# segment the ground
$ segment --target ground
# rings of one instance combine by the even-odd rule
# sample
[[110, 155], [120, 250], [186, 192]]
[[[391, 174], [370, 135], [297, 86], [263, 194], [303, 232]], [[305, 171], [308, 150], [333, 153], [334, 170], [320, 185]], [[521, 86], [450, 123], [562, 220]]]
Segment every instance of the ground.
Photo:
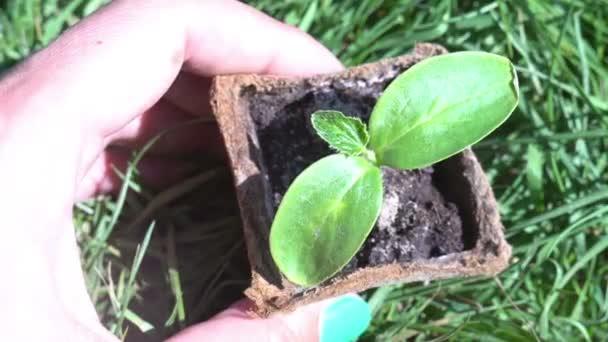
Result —
[[[287, 1], [257, 0], [250, 4], [315, 36], [339, 56], [346, 65], [354, 65], [407, 52], [418, 41], [440, 42], [450, 50], [482, 50], [506, 55], [517, 65], [522, 99], [512, 118], [500, 129], [474, 148], [487, 172], [498, 199], [509, 242], [515, 247], [511, 266], [496, 278], [455, 280], [384, 287], [364, 294], [373, 309], [374, 321], [361, 340], [399, 341], [454, 340], [513, 341], [544, 340], [555, 341], [608, 340], [608, 158], [608, 55], [608, 3], [604, 0], [525, 0], [467, 1], [445, 0], [415, 1], [335, 0]], [[102, 197], [76, 205], [75, 218], [88, 286], [105, 324], [116, 334], [135, 341], [143, 329], [160, 337], [209, 314], [215, 292], [244, 286], [242, 280], [217, 280], [215, 273], [235, 274], [237, 265], [221, 268], [224, 262], [194, 264], [196, 278], [182, 260], [206, 260], [199, 249], [184, 248], [184, 241], [216, 240], [228, 243], [219, 250], [239, 251], [238, 222], [225, 171], [207, 164], [201, 172], [213, 172], [212, 181], [200, 175], [163, 192], [151, 192], [138, 182], [134, 167], [127, 172], [124, 195], [114, 198]], [[5, 0], [0, 6], [0, 69], [6, 69], [49, 42], [63, 30], [102, 5], [105, 0]], [[202, 196], [207, 211], [218, 215], [191, 218], [193, 209], [186, 204], [194, 196]], [[147, 302], [166, 301], [163, 317], [151, 317], [145, 310]], [[153, 281], [137, 272], [148, 267], [161, 267], [163, 271]], [[194, 223], [203, 226], [195, 236], [177, 227]], [[225, 198], [204, 198], [211, 189], [225, 191]], [[154, 292], [154, 281], [167, 290]], [[158, 299], [158, 293], [171, 293], [171, 297]], [[151, 218], [155, 218], [154, 230], [148, 229]], [[146, 222], [142, 229], [126, 229]]]

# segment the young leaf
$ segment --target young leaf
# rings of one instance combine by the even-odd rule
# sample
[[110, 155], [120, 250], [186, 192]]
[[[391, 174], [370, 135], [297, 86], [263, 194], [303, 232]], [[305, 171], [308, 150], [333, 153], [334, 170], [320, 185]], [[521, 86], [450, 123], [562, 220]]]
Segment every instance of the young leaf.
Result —
[[306, 286], [316, 285], [332, 276], [348, 263], [364, 242], [376, 222], [382, 203], [382, 178], [380, 169], [362, 157], [352, 157], [336, 154], [324, 158], [311, 165], [296, 178], [287, 191], [276, 214], [270, 233], [270, 251], [275, 262], [283, 274], [294, 283]]
[[387, 88], [376, 104], [370, 119], [370, 146], [375, 153], [379, 164], [404, 169], [411, 169], [427, 166], [457, 153], [480, 140], [504, 122], [516, 107], [518, 100], [518, 81], [513, 65], [506, 58], [484, 52], [459, 52], [430, 58], [415, 65], [394, 80]]
[[365, 124], [358, 118], [348, 117], [338, 111], [318, 111], [312, 114], [312, 123], [319, 136], [324, 140], [333, 148], [339, 152], [351, 156], [358, 155], [365, 151], [369, 140], [369, 136]]

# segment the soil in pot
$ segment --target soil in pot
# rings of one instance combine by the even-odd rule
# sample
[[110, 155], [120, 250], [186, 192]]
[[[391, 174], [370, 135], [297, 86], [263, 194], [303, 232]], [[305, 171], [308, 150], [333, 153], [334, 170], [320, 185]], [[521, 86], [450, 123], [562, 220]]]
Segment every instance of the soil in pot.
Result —
[[[384, 204], [379, 220], [362, 248], [339, 275], [344, 275], [365, 267], [427, 259], [458, 252], [475, 247], [476, 232], [466, 232], [457, 205], [444, 196], [449, 184], [438, 185], [435, 168], [429, 167], [420, 170], [402, 171], [383, 167], [384, 181]], [[321, 87], [304, 85], [295, 91], [303, 95], [278, 110], [273, 100], [281, 95], [272, 92], [260, 93], [251, 88], [249, 111], [257, 131], [263, 162], [262, 170], [270, 186], [272, 195], [271, 202], [276, 212], [283, 195], [295, 177], [309, 165], [322, 157], [334, 153], [315, 133], [310, 122], [310, 116], [315, 110], [326, 109], [340, 110], [347, 115], [358, 117], [367, 122], [376, 101], [382, 91], [396, 75], [396, 73], [381, 75], [375, 81], [359, 80], [342, 81], [335, 83], [328, 83]]]

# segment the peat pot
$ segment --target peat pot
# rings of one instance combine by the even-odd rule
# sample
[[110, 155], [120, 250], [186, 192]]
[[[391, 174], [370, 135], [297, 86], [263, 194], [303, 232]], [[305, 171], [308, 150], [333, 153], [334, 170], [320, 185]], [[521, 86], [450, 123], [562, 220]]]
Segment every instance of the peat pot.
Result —
[[255, 314], [264, 317], [278, 311], [289, 311], [301, 305], [327, 298], [389, 284], [449, 278], [496, 274], [508, 266], [511, 248], [505, 240], [496, 201], [487, 179], [473, 152], [469, 149], [444, 161], [423, 169], [405, 172], [383, 167], [384, 201], [379, 220], [359, 252], [341, 272], [316, 287], [304, 288], [291, 283], [281, 275], [271, 258], [268, 239], [273, 218], [283, 195], [294, 178], [311, 163], [333, 152], [315, 133], [310, 122], [310, 114], [319, 109], [334, 109], [367, 122], [373, 106], [385, 87], [398, 75], [423, 59], [447, 52], [439, 45], [419, 44], [411, 54], [349, 69], [339, 73], [302, 78], [248, 75], [219, 76], [214, 80], [211, 91], [211, 104], [225, 141], [233, 173], [252, 273], [252, 282], [245, 294], [256, 303]]

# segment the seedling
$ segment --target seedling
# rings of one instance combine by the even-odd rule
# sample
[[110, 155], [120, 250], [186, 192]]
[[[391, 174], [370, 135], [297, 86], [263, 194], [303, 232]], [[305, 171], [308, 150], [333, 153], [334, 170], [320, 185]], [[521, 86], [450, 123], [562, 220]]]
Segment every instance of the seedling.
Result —
[[312, 124], [318, 135], [339, 153], [318, 160], [297, 176], [285, 194], [272, 224], [270, 238], [270, 250], [277, 267], [291, 282], [304, 286], [314, 286], [331, 277], [344, 267], [361, 247], [375, 224], [382, 208], [383, 188], [381, 165], [406, 170], [424, 167], [448, 158], [482, 139], [503, 123], [516, 107], [518, 100], [518, 80], [513, 66], [507, 58], [483, 52], [458, 52], [430, 58], [415, 65], [396, 78], [386, 89], [373, 108], [368, 127], [358, 118], [348, 117], [337, 111], [317, 111], [312, 116]]

